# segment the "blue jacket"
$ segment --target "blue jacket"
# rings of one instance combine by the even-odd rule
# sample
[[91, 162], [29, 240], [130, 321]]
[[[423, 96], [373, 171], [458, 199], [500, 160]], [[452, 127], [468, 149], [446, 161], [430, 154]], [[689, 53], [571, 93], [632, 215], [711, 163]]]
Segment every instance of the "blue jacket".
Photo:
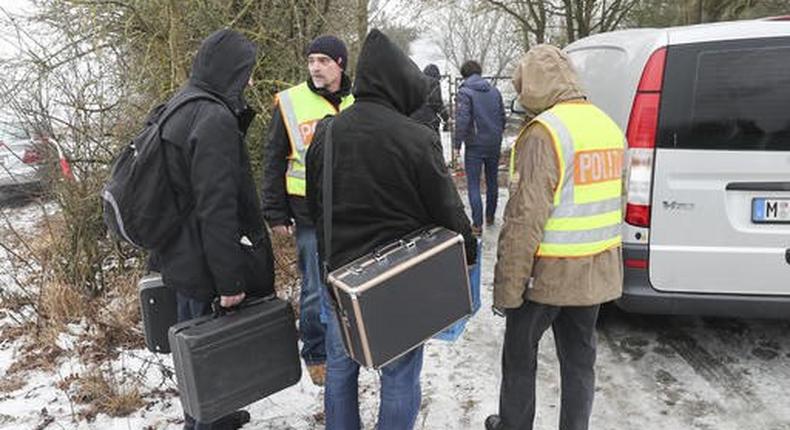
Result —
[[457, 96], [455, 135], [453, 145], [455, 149], [460, 149], [462, 144], [466, 145], [467, 151], [501, 149], [502, 137], [506, 119], [503, 101], [500, 92], [477, 73], [467, 78], [460, 87]]

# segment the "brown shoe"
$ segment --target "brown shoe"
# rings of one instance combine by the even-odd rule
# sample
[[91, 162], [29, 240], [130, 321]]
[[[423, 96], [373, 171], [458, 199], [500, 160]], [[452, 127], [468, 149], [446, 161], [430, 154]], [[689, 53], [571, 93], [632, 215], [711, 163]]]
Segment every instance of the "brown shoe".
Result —
[[325, 382], [326, 372], [326, 365], [322, 363], [323, 364], [308, 365], [307, 368], [310, 377], [314, 385], [319, 386], [324, 386]]
[[482, 232], [482, 228], [479, 226], [473, 225], [471, 229], [474, 236], [481, 236]]

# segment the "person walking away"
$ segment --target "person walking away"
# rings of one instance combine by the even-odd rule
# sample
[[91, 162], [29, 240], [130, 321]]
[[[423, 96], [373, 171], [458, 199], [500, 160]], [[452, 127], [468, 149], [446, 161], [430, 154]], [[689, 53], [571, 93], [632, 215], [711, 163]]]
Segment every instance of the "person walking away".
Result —
[[[202, 43], [194, 59], [189, 80], [170, 101], [200, 92], [216, 97], [216, 101], [202, 99], [187, 103], [174, 112], [162, 127], [162, 143], [166, 144], [165, 159], [170, 181], [180, 197], [191, 202], [193, 208], [172, 240], [154, 252], [154, 260], [162, 276], [164, 284], [176, 290], [178, 322], [210, 314], [213, 300], [218, 297], [221, 307], [237, 306], [246, 296], [265, 296], [273, 294], [274, 273], [271, 243], [260, 216], [259, 201], [252, 178], [248, 152], [244, 143], [244, 135], [255, 114], [243, 97], [244, 89], [252, 82], [251, 77], [256, 60], [256, 46], [237, 31], [225, 29], [211, 34]], [[237, 411], [212, 423], [196, 422], [191, 416], [185, 416], [185, 430], [229, 430], [239, 428], [251, 419], [247, 411]]]
[[434, 130], [438, 135], [440, 131], [440, 125], [444, 122], [444, 131], [448, 130], [449, 115], [446, 106], [443, 101], [442, 97], [440, 84], [441, 76], [438, 67], [434, 64], [428, 64], [422, 72], [431, 79], [425, 103], [416, 111], [411, 116], [412, 118]]
[[[381, 32], [373, 29], [365, 40], [359, 58], [354, 89], [355, 104], [332, 119], [333, 157], [333, 191], [331, 256], [327, 262], [330, 271], [419, 229], [435, 224], [463, 234], [469, 265], [475, 262], [476, 244], [460, 198], [443, 159], [439, 137], [426, 127], [407, 117], [423, 104], [428, 82], [417, 66]], [[325, 396], [326, 430], [357, 430], [361, 428], [358, 389], [359, 365], [346, 355], [337, 319], [333, 314], [327, 321], [327, 374]], [[381, 388], [377, 430], [408, 430], [413, 428], [421, 402], [420, 376], [423, 360], [423, 349], [421, 345], [379, 370]], [[308, 153], [308, 204], [319, 233], [320, 253], [324, 259], [322, 186], [325, 122], [321, 123]], [[333, 302], [328, 290], [323, 289], [327, 302]], [[432, 288], [430, 281], [426, 280], [424, 288]]]
[[561, 385], [560, 430], [588, 430], [595, 389], [596, 334], [595, 326], [601, 304], [620, 297], [622, 289], [621, 233], [622, 221], [622, 171], [625, 136], [609, 116], [588, 101], [567, 56], [559, 48], [539, 44], [524, 55], [515, 71], [513, 82], [521, 104], [537, 116], [525, 126], [514, 145], [510, 194], [499, 239], [494, 284], [494, 306], [506, 314], [506, 327], [502, 359], [502, 377], [498, 415], [489, 416], [484, 424], [487, 430], [532, 430], [535, 413], [535, 378], [539, 342], [544, 332], [551, 326], [560, 363]]
[[480, 185], [481, 173], [485, 172], [486, 190], [486, 206], [485, 211], [486, 225], [494, 225], [498, 196], [498, 167], [506, 118], [502, 97], [498, 89], [481, 77], [482, 69], [477, 61], [467, 61], [462, 65], [460, 72], [464, 80], [458, 90], [455, 122], [454, 149], [454, 159], [460, 159], [460, 148], [465, 145], [464, 162], [467, 179], [468, 196], [472, 214], [473, 230], [477, 235], [481, 235], [483, 218]]
[[313, 40], [307, 50], [307, 68], [311, 77], [306, 81], [277, 94], [263, 154], [264, 173], [262, 187], [263, 213], [268, 224], [276, 235], [283, 236], [295, 235], [298, 254], [298, 267], [301, 277], [299, 326], [302, 343], [301, 354], [313, 383], [320, 386], [324, 384], [326, 355], [325, 346], [325, 329], [326, 310], [322, 311], [321, 296], [322, 283], [319, 266], [315, 227], [309, 215], [305, 202], [305, 154], [312, 141], [317, 122], [327, 115], [333, 115], [352, 105], [351, 82], [345, 73], [348, 57], [346, 46], [340, 39], [330, 35], [324, 35]]

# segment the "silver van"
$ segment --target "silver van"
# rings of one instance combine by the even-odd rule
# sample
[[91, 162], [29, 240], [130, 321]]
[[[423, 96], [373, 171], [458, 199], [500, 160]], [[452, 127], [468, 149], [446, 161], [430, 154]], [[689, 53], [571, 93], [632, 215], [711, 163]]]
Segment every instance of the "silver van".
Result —
[[638, 29], [599, 34], [575, 42], [565, 49], [580, 75], [593, 103], [605, 110], [626, 132], [628, 142], [626, 223], [623, 231], [625, 275], [624, 295], [617, 303], [624, 310], [642, 313], [684, 314], [790, 318], [790, 19], [780, 19], [743, 21], [661, 29]]

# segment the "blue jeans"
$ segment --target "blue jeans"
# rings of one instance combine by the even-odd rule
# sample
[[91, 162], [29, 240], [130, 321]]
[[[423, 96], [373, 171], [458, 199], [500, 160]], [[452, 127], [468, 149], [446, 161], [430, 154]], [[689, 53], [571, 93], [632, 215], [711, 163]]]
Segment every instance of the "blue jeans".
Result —
[[326, 326], [322, 321], [321, 292], [324, 288], [321, 278], [321, 273], [317, 245], [316, 229], [312, 226], [297, 225], [296, 230], [296, 241], [298, 252], [298, 267], [302, 278], [301, 283], [300, 312], [299, 322], [300, 336], [303, 344], [301, 352], [301, 356], [307, 365], [323, 364], [326, 360], [325, 341]]
[[[359, 411], [358, 386], [359, 365], [347, 356], [341, 338], [340, 327], [332, 310], [327, 321], [327, 369], [324, 398], [326, 430], [359, 430], [361, 426]], [[423, 361], [423, 347], [420, 346], [380, 370], [381, 391], [377, 430], [411, 430], [415, 424], [421, 401], [420, 375]], [[323, 299], [331, 300], [325, 290]]]
[[482, 201], [480, 189], [480, 181], [482, 170], [485, 169], [486, 193], [486, 219], [493, 219], [496, 213], [498, 194], [498, 166], [500, 154], [498, 148], [494, 151], [486, 151], [466, 150], [464, 159], [467, 181], [469, 202], [471, 207], [473, 225], [480, 227], [483, 223], [482, 210]]

